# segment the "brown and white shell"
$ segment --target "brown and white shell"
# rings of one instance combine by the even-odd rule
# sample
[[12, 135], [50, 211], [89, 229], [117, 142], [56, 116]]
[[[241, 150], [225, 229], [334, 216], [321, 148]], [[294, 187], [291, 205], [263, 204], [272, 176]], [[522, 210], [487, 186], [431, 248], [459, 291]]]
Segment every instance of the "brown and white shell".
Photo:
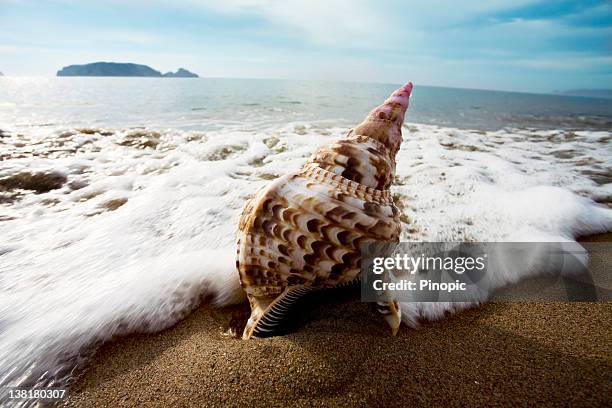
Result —
[[355, 281], [360, 275], [360, 245], [370, 240], [394, 242], [399, 241], [400, 229], [399, 213], [388, 191], [395, 171], [395, 156], [402, 142], [401, 128], [413, 84], [408, 83], [396, 91], [381, 105], [373, 110], [360, 125], [350, 130], [344, 138], [318, 149], [300, 171], [282, 176], [258, 192], [245, 206], [239, 224], [237, 266], [242, 286], [246, 292], [251, 306], [251, 315], [242, 338], [269, 336], [273, 334], [291, 303], [312, 289], [335, 287]]

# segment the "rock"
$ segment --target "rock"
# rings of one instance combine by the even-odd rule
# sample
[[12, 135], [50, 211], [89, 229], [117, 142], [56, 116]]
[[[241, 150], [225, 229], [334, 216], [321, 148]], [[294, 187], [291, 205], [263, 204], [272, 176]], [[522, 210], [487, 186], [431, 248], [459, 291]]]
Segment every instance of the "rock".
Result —
[[128, 133], [119, 141], [119, 144], [123, 146], [129, 146], [143, 149], [148, 148], [155, 149], [160, 142], [161, 135], [159, 132], [146, 130], [144, 129], [138, 129], [140, 130], [135, 130]]
[[100, 206], [110, 211], [113, 211], [125, 204], [129, 200], [126, 198], [117, 198], [105, 202]]
[[0, 179], [0, 191], [8, 191], [16, 189], [27, 190], [32, 190], [39, 194], [48, 192], [52, 190], [61, 188], [67, 181], [67, 177], [62, 173], [53, 171], [33, 173], [25, 171], [8, 177]]
[[187, 70], [183, 68], [179, 68], [175, 73], [171, 72], [168, 72], [163, 75], [164, 77], [179, 78], [196, 78], [200, 77], [198, 75]]

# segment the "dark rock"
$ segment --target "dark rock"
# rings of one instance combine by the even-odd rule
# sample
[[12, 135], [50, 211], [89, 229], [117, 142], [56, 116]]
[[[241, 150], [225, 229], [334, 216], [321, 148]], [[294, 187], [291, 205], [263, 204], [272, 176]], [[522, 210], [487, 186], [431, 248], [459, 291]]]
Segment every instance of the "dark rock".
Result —
[[71, 182], [67, 185], [73, 190], [78, 190], [83, 188], [87, 186], [88, 184], [85, 182], [81, 180], [75, 180]]
[[0, 191], [8, 191], [16, 189], [27, 190], [32, 190], [38, 193], [45, 193], [52, 190], [61, 188], [67, 181], [67, 177], [62, 173], [50, 171], [52, 172], [40, 172], [38, 173], [24, 172], [0, 179]]
[[132, 131], [126, 134], [118, 143], [123, 146], [129, 146], [143, 149], [148, 148], [154, 149], [159, 145], [161, 136], [159, 132], [140, 129], [142, 130], [138, 130]]

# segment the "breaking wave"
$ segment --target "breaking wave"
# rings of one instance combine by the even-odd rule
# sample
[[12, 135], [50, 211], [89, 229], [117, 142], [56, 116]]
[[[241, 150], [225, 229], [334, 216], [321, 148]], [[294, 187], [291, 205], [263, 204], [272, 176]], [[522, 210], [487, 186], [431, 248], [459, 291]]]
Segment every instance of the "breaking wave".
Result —
[[[174, 324], [205, 299], [221, 306], [243, 300], [234, 265], [234, 235], [239, 212], [251, 193], [278, 176], [299, 168], [315, 148], [342, 135], [344, 129], [321, 122], [293, 122], [256, 130], [240, 129], [203, 132], [159, 129], [67, 128], [39, 128], [28, 133], [4, 130], [0, 135], [0, 268], [0, 383], [21, 386], [65, 384], [94, 345], [125, 333], [158, 331]], [[392, 191], [402, 212], [403, 240], [444, 241], [563, 241], [612, 229], [612, 152], [608, 148], [612, 135], [609, 131], [526, 130], [475, 131], [424, 125], [407, 125], [404, 130], [404, 143], [397, 157], [397, 176]], [[412, 310], [413, 316], [435, 317], [439, 311]]]

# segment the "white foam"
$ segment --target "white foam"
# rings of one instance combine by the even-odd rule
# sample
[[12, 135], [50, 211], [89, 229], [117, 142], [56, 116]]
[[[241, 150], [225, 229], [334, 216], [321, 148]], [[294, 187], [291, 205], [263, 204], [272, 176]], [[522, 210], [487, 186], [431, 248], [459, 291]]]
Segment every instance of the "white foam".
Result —
[[[403, 229], [402, 239], [419, 241], [548, 242], [574, 242], [575, 237], [612, 231], [612, 210], [594, 202], [592, 198], [612, 202], [612, 184], [598, 184], [589, 177], [591, 173], [612, 162], [612, 153], [604, 148], [607, 132], [565, 132], [561, 131], [513, 132], [500, 131], [487, 133], [419, 126], [419, 131], [408, 136], [398, 156], [398, 179], [402, 185], [393, 186], [394, 190], [406, 207], [405, 212], [415, 223]], [[433, 303], [407, 302], [401, 304], [404, 323], [416, 326], [420, 319], [438, 319], [449, 313], [460, 311], [477, 303]], [[499, 267], [491, 288], [498, 288], [534, 274], [546, 272], [543, 253], [533, 257], [531, 267], [509, 270]], [[557, 157], [551, 153], [563, 149], [573, 150], [572, 157]], [[572, 142], [562, 143], [558, 141], [576, 137]]]
[[[317, 146], [340, 136], [344, 129], [313, 123], [288, 123], [249, 131], [229, 130], [200, 133], [161, 129], [159, 137], [145, 130], [142, 137], [158, 140], [156, 149], [122, 145], [131, 130], [83, 134], [71, 129], [37, 129], [18, 137], [14, 131], [5, 141], [15, 156], [3, 165], [0, 177], [27, 172], [57, 171], [67, 176], [68, 184], [41, 195], [30, 194], [2, 208], [9, 221], [0, 222], [0, 292], [0, 382], [11, 384], [47, 383], [69, 378], [79, 353], [89, 345], [124, 333], [159, 330], [171, 325], [191, 311], [205, 295], [218, 305], [242, 301], [234, 260], [234, 234], [239, 213], [248, 196], [276, 176], [298, 169]], [[487, 241], [572, 240], [577, 236], [612, 230], [612, 210], [597, 205], [590, 199], [612, 197], [612, 185], [594, 183], [585, 172], [612, 162], [612, 153], [599, 147], [609, 132], [577, 132], [574, 139], [559, 145], [555, 138], [565, 138], [566, 132], [473, 132], [427, 126], [411, 126], [397, 160], [398, 185], [392, 188], [413, 223], [404, 225], [402, 239], [432, 241]], [[403, 306], [406, 323], [440, 316], [446, 311], [469, 306], [455, 304], [439, 305], [407, 304]], [[550, 153], [559, 149], [574, 149], [572, 158], [559, 158]], [[70, 131], [62, 146], [53, 146], [64, 131]], [[33, 145], [44, 156], [34, 156], [27, 149]], [[501, 284], [517, 277], [500, 277]]]

